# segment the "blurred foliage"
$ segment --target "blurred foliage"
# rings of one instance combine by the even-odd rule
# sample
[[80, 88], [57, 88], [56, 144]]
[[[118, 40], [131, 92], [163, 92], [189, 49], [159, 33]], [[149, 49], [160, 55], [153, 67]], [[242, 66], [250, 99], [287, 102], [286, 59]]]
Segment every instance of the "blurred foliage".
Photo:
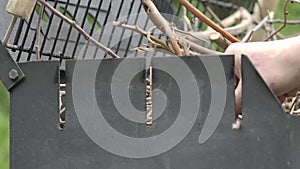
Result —
[[8, 169], [9, 162], [9, 94], [6, 89], [2, 84], [0, 80], [0, 169]]
[[[287, 19], [290, 20], [300, 20], [300, 4], [298, 3], [289, 3], [287, 7], [288, 14]], [[292, 35], [299, 34], [300, 32], [300, 25], [287, 25], [280, 33], [287, 36]], [[275, 13], [275, 19], [282, 19], [283, 21], [284, 15], [284, 6], [285, 0], [280, 0], [280, 2], [277, 9]], [[275, 24], [276, 29], [277, 28], [281, 26], [281, 24]]]

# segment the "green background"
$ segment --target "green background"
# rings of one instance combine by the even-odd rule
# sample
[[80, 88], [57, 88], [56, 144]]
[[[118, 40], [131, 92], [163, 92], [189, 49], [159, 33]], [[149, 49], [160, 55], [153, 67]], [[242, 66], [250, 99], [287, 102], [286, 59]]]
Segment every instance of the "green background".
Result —
[[[9, 163], [9, 110], [9, 95], [1, 83], [0, 84], [0, 169], [8, 169]], [[289, 14], [288, 19], [293, 20], [300, 20], [300, 4], [289, 4], [288, 8]], [[281, 32], [285, 35], [293, 35], [300, 32], [300, 26], [298, 25], [290, 25], [292, 26], [288, 26]], [[281, 0], [280, 4], [276, 12], [275, 18], [283, 19], [283, 8], [284, 0]], [[276, 28], [280, 26], [280, 24], [276, 24]]]
[[0, 84], [0, 169], [8, 169], [9, 153], [9, 95], [5, 88], [3, 86], [1, 82]]
[[[289, 14], [287, 17], [288, 20], [300, 20], [300, 4], [298, 3], [289, 3], [287, 7], [287, 10]], [[284, 35], [295, 35], [300, 33], [300, 25], [288, 25], [280, 32]], [[283, 8], [285, 1], [286, 0], [280, 0], [280, 3], [275, 13], [275, 19], [283, 19], [283, 12], [284, 14]], [[281, 24], [276, 24], [275, 27], [277, 27], [277, 28], [281, 26]]]

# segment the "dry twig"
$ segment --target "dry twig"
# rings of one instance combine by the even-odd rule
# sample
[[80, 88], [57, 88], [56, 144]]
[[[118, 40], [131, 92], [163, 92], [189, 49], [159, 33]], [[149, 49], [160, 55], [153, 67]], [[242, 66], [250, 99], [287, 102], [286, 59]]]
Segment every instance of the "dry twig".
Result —
[[216, 24], [212, 21], [196, 8], [191, 4], [188, 1], [184, 0], [179, 0], [179, 1], [185, 8], [202, 21], [212, 28], [216, 31], [223, 35], [226, 38], [230, 41], [233, 42], [238, 42], [241, 41], [223, 29], [218, 25]]
[[229, 45], [229, 44], [226, 40], [221, 34], [217, 32], [214, 32], [210, 34], [210, 40], [212, 40], [214, 42], [220, 47], [225, 50], [226, 50]]
[[286, 21], [279, 19], [275, 19], [271, 21], [268, 21], [268, 23], [284, 23], [285, 22], [286, 24], [295, 25], [300, 24], [300, 20], [288, 20]]
[[[221, 20], [213, 11], [208, 5], [205, 5], [205, 7], [207, 11], [212, 17], [212, 18], [216, 20], [219, 25], [223, 28], [225, 28], [225, 27], [222, 22]], [[185, 7], [184, 9], [186, 9]]]
[[192, 28], [191, 23], [188, 17], [187, 16], [187, 11], [185, 7], [183, 10], [183, 14], [182, 19], [184, 23], [184, 31], [192, 31]]
[[166, 20], [165, 19], [158, 10], [152, 0], [141, 0], [141, 1], [148, 16], [157, 28], [161, 30], [169, 39], [171, 43], [172, 48], [177, 56], [182, 56], [182, 54], [180, 50], [180, 48], [177, 42], [177, 38], [175, 34], [173, 32], [168, 21]]
[[264, 40], [267, 41], [269, 40], [275, 35], [279, 32], [286, 27], [287, 23], [287, 17], [288, 13], [287, 8], [289, 2], [293, 2], [291, 3], [295, 2], [300, 3], [300, 1], [298, 0], [286, 0], [284, 6], [284, 18], [282, 26], [280, 27], [268, 37]]
[[3, 40], [2, 44], [5, 46], [7, 46], [9, 38], [13, 30], [15, 24], [17, 20], [17, 16], [14, 16], [12, 20], [6, 33]]
[[[128, 21], [126, 20], [121, 21], [113, 22], [113, 25], [116, 26], [126, 29], [131, 30], [140, 34], [146, 37], [148, 36], [148, 32], [145, 31], [140, 28], [136, 25], [135, 26], [124, 24]], [[164, 48], [168, 49], [169, 48], [167, 44], [161, 40], [152, 35], [150, 35], [151, 41], [155, 41], [154, 42], [159, 44]]]
[[259, 23], [250, 31], [248, 32], [242, 40], [242, 42], [249, 42], [251, 39], [253, 34], [264, 26], [270, 19], [271, 18], [273, 17], [274, 13], [275, 12], [271, 12], [267, 15], [269, 16], [267, 16]]

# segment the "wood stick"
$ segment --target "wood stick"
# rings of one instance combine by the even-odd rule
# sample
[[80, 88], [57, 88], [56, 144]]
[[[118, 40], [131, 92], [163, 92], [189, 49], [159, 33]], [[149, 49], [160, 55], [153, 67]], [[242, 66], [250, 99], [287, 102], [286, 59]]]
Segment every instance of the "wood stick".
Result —
[[[300, 20], [289, 20], [285, 22], [287, 23], [285, 24], [289, 24], [294, 25], [300, 24]], [[284, 20], [276, 19], [275, 20], [269, 21], [267, 22], [270, 23], [284, 23], [285, 21]]]
[[223, 29], [218, 25], [216, 24], [207, 17], [200, 11], [187, 1], [185, 0], [179, 0], [180, 3], [184, 6], [194, 15], [202, 21], [212, 28], [216, 31], [223, 35], [223, 36], [233, 43], [235, 42], [239, 42], [240, 40], [235, 37]]
[[190, 46], [190, 48], [194, 51], [198, 53], [205, 54], [215, 55], [219, 55], [223, 53], [215, 51], [214, 51], [201, 46], [195, 43], [188, 40], [185, 40], [185, 43]]
[[[144, 36], [145, 37], [149, 36], [148, 35], [148, 33], [140, 28], [136, 25], [130, 25], [124, 24], [128, 21], [126, 20], [122, 20], [124, 21], [117, 21], [113, 22], [112, 26], [117, 26], [121, 28], [127, 29], [138, 33]], [[163, 47], [167, 49], [169, 48], [167, 44], [161, 40], [152, 35], [150, 35], [151, 40], [154, 41], [154, 42], [159, 44]]]
[[214, 42], [220, 47], [225, 50], [226, 50], [229, 45], [229, 42], [228, 44], [226, 40], [220, 33], [216, 32], [212, 32], [214, 33], [211, 33], [209, 37], [210, 37], [210, 41], [211, 40]]
[[143, 5], [146, 12], [151, 20], [154, 24], [158, 28], [167, 36], [168, 36], [169, 40], [171, 43], [171, 45], [176, 55], [181, 56], [182, 56], [182, 54], [180, 50], [180, 48], [177, 42], [176, 37], [172, 30], [168, 21], [166, 20], [165, 19], [158, 10], [152, 0], [141, 0], [141, 2]]

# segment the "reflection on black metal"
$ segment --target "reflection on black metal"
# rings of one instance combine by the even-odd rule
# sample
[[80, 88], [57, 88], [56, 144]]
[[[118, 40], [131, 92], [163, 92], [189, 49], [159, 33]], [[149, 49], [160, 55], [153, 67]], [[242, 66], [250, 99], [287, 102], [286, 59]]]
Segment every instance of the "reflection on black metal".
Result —
[[[184, 75], [184, 86], [190, 83], [191, 76], [195, 77], [200, 98], [200, 108], [194, 122], [187, 120], [185, 124], [191, 123], [192, 127], [189, 132], [179, 143], [169, 150], [160, 152], [156, 155], [139, 158], [129, 158], [118, 153], [135, 151], [127, 147], [122, 147], [116, 152], [112, 152], [103, 144], [95, 144], [91, 138], [91, 133], [86, 132], [86, 123], [82, 123], [87, 119], [92, 128], [101, 127], [107, 127], [103, 122], [107, 122], [112, 130], [122, 134], [112, 138], [111, 146], [120, 147], [120, 136], [125, 135], [128, 143], [135, 145], [133, 141], [141, 139], [155, 137], [152, 141], [166, 133], [171, 132], [170, 128], [174, 126], [180, 116], [181, 104], [185, 102], [180, 101], [181, 93], [178, 81], [168, 72], [153, 69], [153, 89], [160, 89], [166, 96], [168, 103], [160, 116], [155, 116], [157, 112], [153, 114], [156, 119], [150, 128], [143, 123], [132, 121], [118, 111], [110, 90], [115, 70], [124, 64], [128, 67], [141, 70], [145, 67], [145, 58], [113, 59], [103, 59], [99, 67], [94, 71], [91, 66], [86, 69], [79, 69], [80, 65], [96, 65], [100, 60], [93, 60], [67, 61], [67, 70], [65, 74], [66, 94], [66, 128], [61, 132], [57, 127], [59, 104], [58, 61], [19, 63], [27, 77], [11, 92], [10, 135], [10, 168], [15, 169], [49, 168], [68, 169], [79, 168], [100, 169], [110, 169], [115, 168], [130, 169], [134, 168], [145, 169], [153, 168], [158, 169], [183, 168], [192, 169], [224, 168], [237, 169], [252, 169], [256, 168], [279, 169], [299, 169], [300, 164], [299, 159], [300, 150], [299, 117], [294, 117], [283, 112], [282, 107], [246, 57], [242, 57], [243, 93], [243, 122], [240, 131], [232, 130], [231, 125], [234, 119], [234, 77], [233, 56], [200, 56], [200, 59], [196, 57], [185, 57], [181, 59], [190, 69], [194, 74]], [[200, 143], [198, 139], [204, 126], [207, 121], [211, 104], [218, 104], [211, 100], [212, 87], [220, 85], [219, 81], [210, 81], [210, 77], [203, 63], [204, 58], [208, 60], [220, 58], [224, 70], [227, 87], [226, 102], [221, 120], [211, 137], [204, 143]], [[146, 87], [144, 81], [145, 73], [141, 71], [132, 79], [128, 92], [131, 103], [138, 110], [143, 111], [145, 107], [145, 91]], [[153, 58], [152, 67], [166, 67], [175, 63], [176, 58]], [[93, 79], [96, 86], [94, 93], [96, 105], [85, 88], [81, 91], [75, 91], [74, 88], [87, 85]], [[99, 112], [97, 118], [91, 118], [92, 107], [85, 108], [86, 103], [92, 103], [99, 107]], [[144, 144], [144, 146], [153, 149], [167, 142], [174, 143], [172, 138], [166, 138], [165, 140], [156, 144]], [[97, 132], [102, 140], [106, 140], [108, 131], [101, 130]], [[184, 111], [184, 117], [191, 117], [193, 108], [188, 106], [188, 111]], [[97, 72], [95, 76], [86, 72]], [[210, 121], [209, 125], [214, 125], [215, 121]], [[181, 124], [178, 133], [185, 125]], [[72, 83], [75, 77], [77, 84]], [[79, 101], [74, 99], [80, 95]], [[120, 82], [128, 77], [122, 77]], [[76, 71], [77, 77], [73, 76]]]

